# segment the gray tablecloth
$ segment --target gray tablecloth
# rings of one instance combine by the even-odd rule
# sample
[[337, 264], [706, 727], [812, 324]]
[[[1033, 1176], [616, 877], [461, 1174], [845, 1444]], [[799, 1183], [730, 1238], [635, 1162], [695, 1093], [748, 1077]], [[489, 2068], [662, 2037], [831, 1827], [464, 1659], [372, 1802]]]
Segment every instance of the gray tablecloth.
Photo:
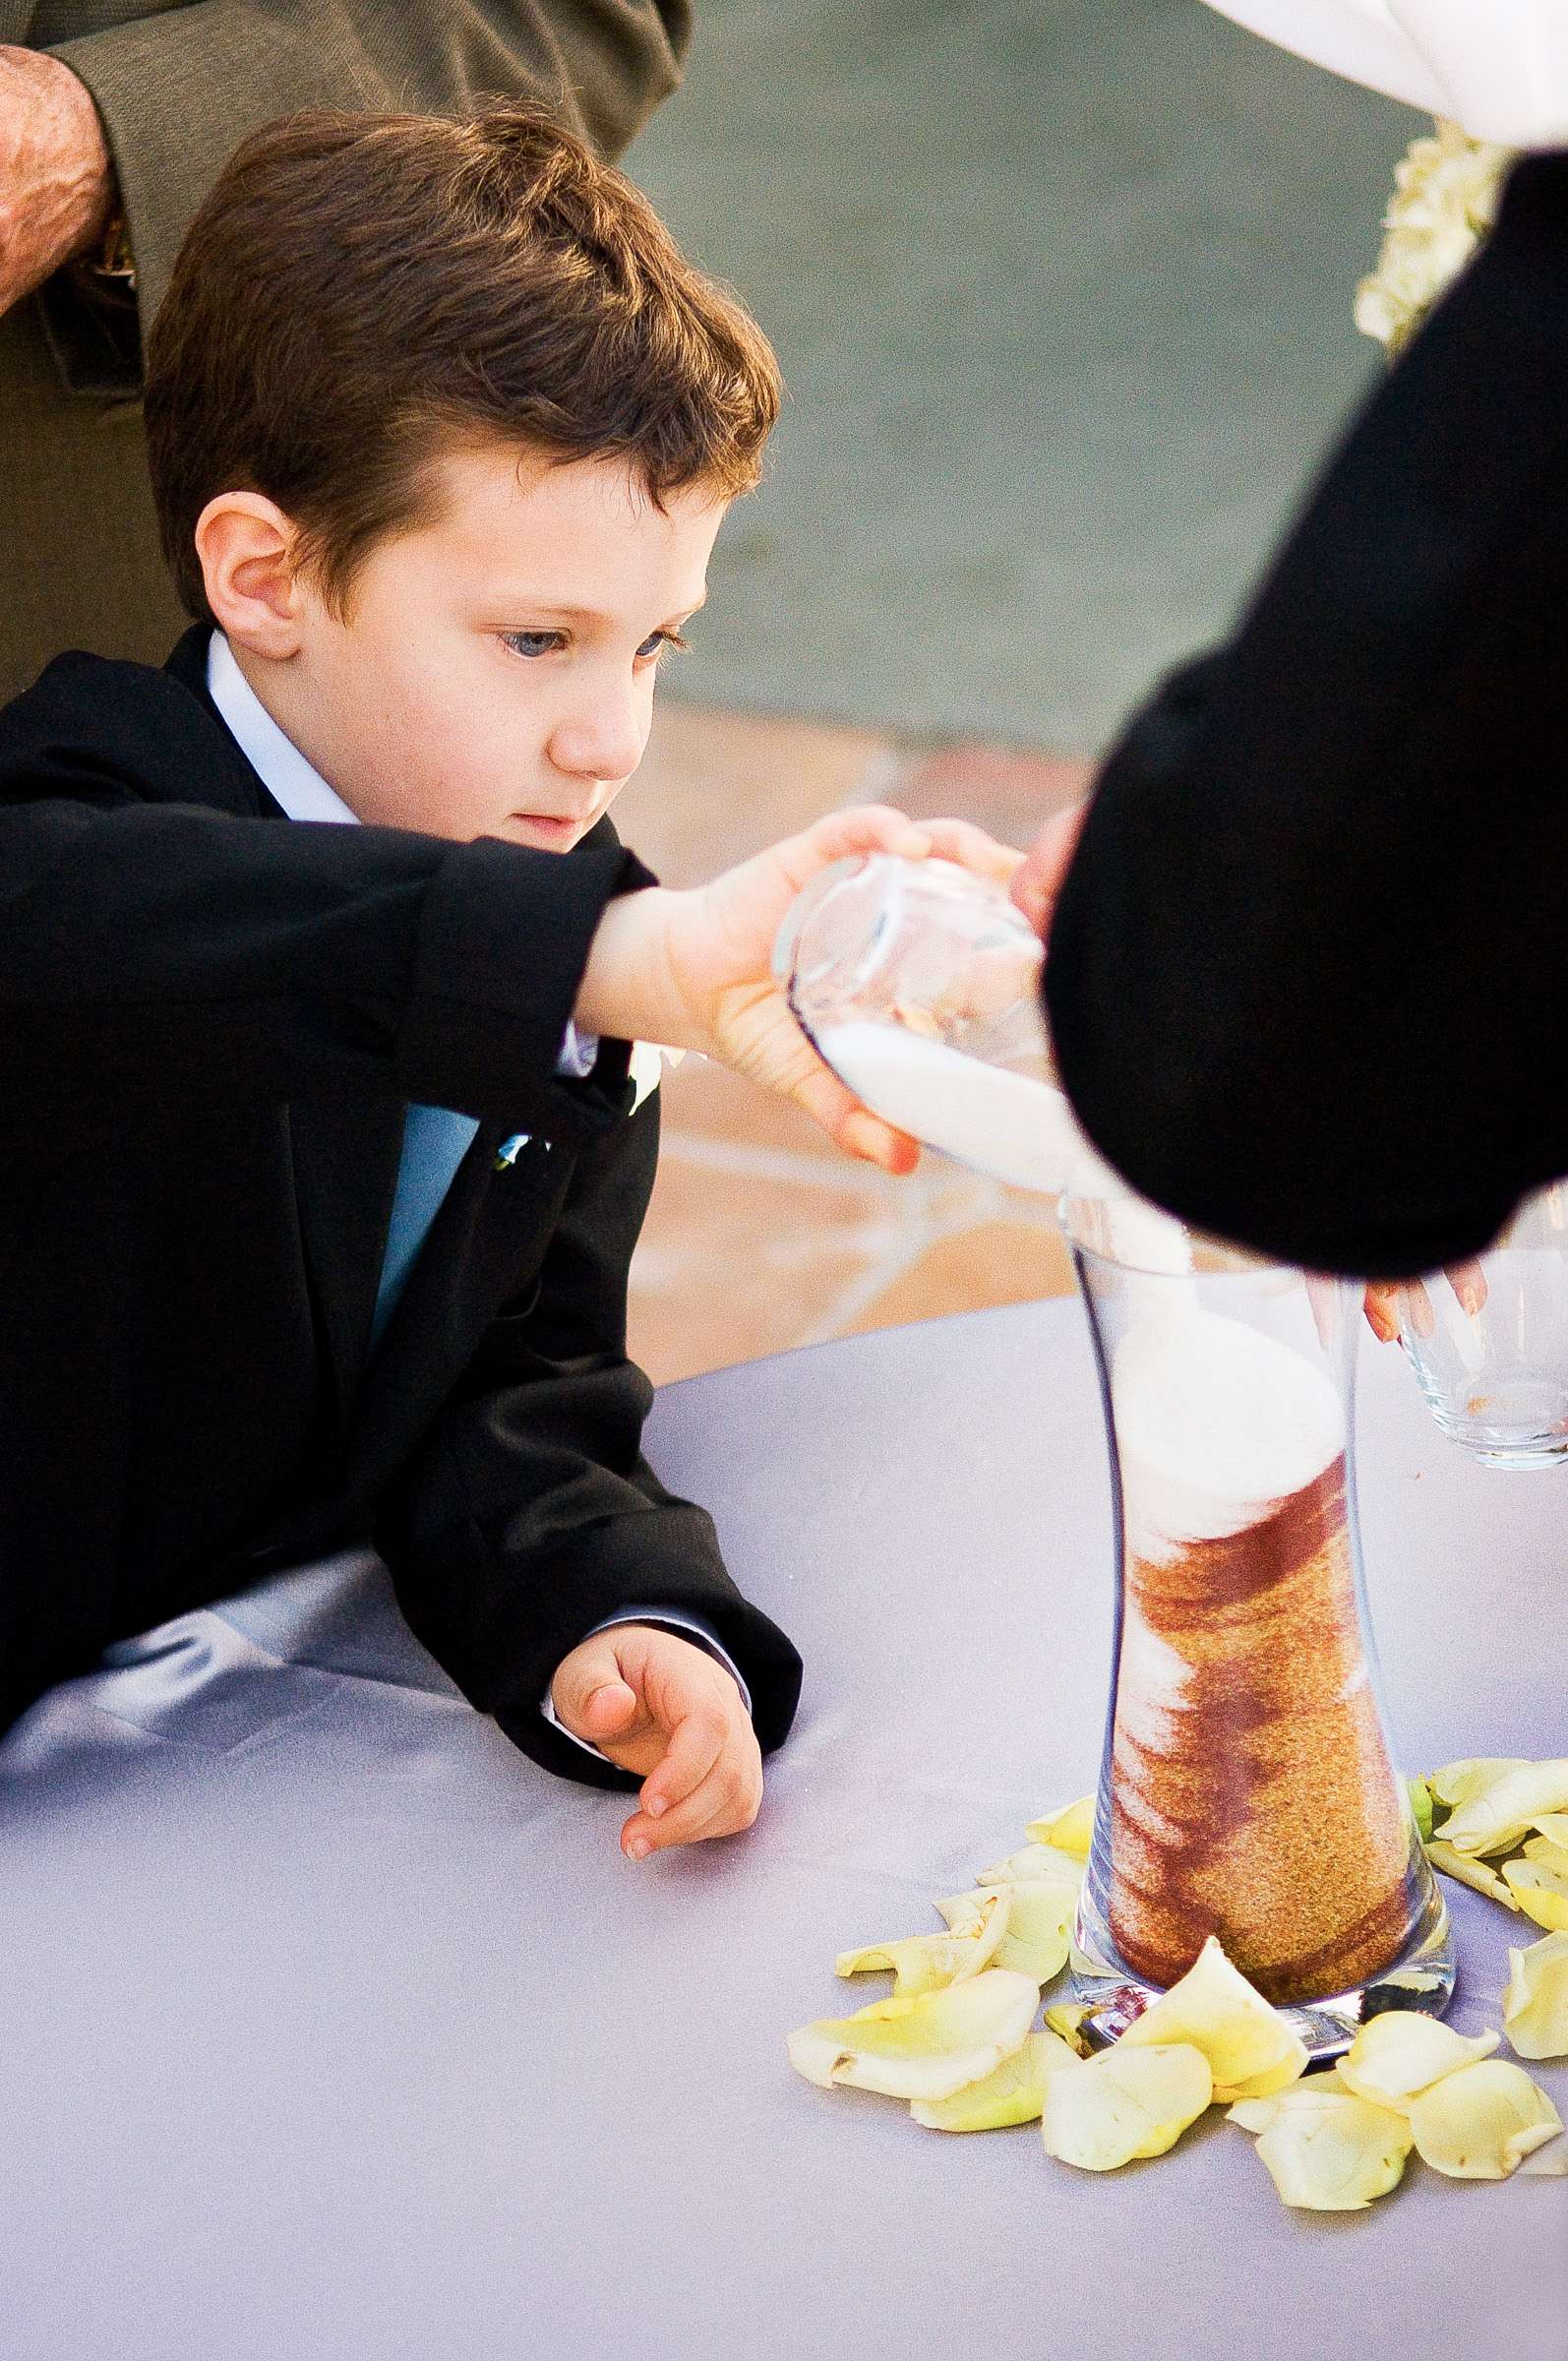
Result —
[[[0, 2347], [10, 2361], [441, 2361], [475, 2352], [719, 2361], [852, 2351], [858, 2361], [1030, 2361], [1097, 2355], [1561, 2356], [1568, 2352], [1568, 2182], [1452, 2185], [1415, 2165], [1398, 2195], [1359, 2217], [1287, 2213], [1243, 2136], [1214, 2116], [1164, 2160], [1102, 2179], [1047, 2163], [1032, 2129], [966, 2140], [920, 2131], [895, 2102], [807, 2087], [785, 2064], [786, 2028], [868, 1998], [831, 1978], [840, 1946], [936, 1925], [928, 1905], [1016, 1843], [1025, 1817], [1091, 1785], [1100, 1747], [1111, 1602], [1108, 1492], [1089, 1354], [1075, 1304], [987, 1313], [825, 1347], [673, 1387], [658, 1401], [650, 1450], [666, 1479], [713, 1505], [740, 1580], [797, 1635], [810, 1665], [803, 1714], [752, 1836], [633, 1868], [617, 1852], [620, 1801], [550, 1780], [469, 1711], [402, 1629], [375, 1562], [347, 1559], [290, 1576], [118, 1651], [118, 1662], [45, 1700], [0, 1749]], [[1388, 1699], [1405, 1760], [1563, 1751], [1568, 1476], [1496, 1477], [1439, 1438], [1392, 1352], [1363, 1354], [1362, 1510]], [[1460, 1893], [1461, 2028], [1497, 2019], [1506, 1944], [1535, 1931]], [[1568, 2113], [1568, 2070], [1538, 2070]]]

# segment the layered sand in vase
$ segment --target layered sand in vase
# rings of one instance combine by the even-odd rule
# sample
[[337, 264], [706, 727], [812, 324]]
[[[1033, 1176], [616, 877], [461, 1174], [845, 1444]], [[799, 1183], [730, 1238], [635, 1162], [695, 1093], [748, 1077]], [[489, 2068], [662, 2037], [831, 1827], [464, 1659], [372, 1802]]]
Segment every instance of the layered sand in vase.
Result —
[[1399, 1957], [1415, 1917], [1406, 1806], [1381, 1734], [1357, 1614], [1347, 1515], [1344, 1421], [1338, 1394], [1323, 1373], [1288, 1346], [1192, 1302], [1130, 1328], [1115, 1356], [1112, 1380], [1124, 1522], [1123, 1612], [1113, 1743], [1110, 1931], [1133, 1972], [1166, 1987], [1187, 1969], [1210, 1933], [1265, 1996], [1277, 2004], [1323, 1998], [1366, 1981]]

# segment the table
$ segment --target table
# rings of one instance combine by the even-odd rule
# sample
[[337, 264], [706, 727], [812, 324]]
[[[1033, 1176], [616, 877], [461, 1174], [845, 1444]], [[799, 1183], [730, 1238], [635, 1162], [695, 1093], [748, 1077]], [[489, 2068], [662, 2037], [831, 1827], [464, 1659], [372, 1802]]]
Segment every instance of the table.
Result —
[[[0, 1748], [0, 1984], [9, 2031], [0, 2066], [0, 2345], [16, 2361], [446, 2361], [470, 2352], [762, 2361], [853, 2350], [857, 2361], [1042, 2361], [1042, 2355], [1301, 2356], [1568, 2354], [1568, 2181], [1455, 2186], [1423, 2170], [1364, 2216], [1288, 2213], [1242, 2135], [1214, 2115], [1165, 2159], [1101, 2179], [1047, 2162], [1033, 2129], [961, 2140], [921, 2131], [895, 2102], [806, 2086], [785, 2064], [786, 2029], [884, 1990], [833, 1981], [838, 1948], [937, 1925], [929, 1905], [1018, 1843], [1023, 1820], [1091, 1785], [1101, 1740], [1111, 1604], [1109, 1497], [1092, 1368], [1078, 1306], [1051, 1302], [843, 1342], [686, 1382], [659, 1397], [649, 1450], [665, 1479], [713, 1506], [738, 1577], [797, 1636], [810, 1665], [802, 1715], [753, 1835], [633, 1868], [616, 1850], [621, 1800], [550, 1779], [468, 1710], [400, 1624], [373, 1559], [290, 1575], [119, 1651], [120, 1661], [44, 1700]], [[1393, 1352], [1362, 1353], [1362, 1513], [1391, 1718], [1406, 1760], [1564, 1750], [1565, 1480], [1484, 1472], [1436, 1434]], [[1512, 1919], [1459, 1891], [1460, 2028], [1495, 2021]], [[1534, 2068], [1568, 2115], [1568, 2069]]]

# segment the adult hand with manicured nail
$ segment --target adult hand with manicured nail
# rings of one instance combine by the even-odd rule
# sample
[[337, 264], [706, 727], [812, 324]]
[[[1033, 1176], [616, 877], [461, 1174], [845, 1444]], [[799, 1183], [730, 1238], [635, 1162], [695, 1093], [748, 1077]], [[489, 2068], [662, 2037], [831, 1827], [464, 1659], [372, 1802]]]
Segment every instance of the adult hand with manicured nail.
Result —
[[761, 1757], [752, 1721], [734, 1677], [716, 1659], [669, 1629], [628, 1621], [590, 1636], [562, 1662], [551, 1684], [552, 1705], [563, 1726], [596, 1746], [613, 1764], [642, 1779], [637, 1809], [622, 1828], [622, 1850], [633, 1860], [657, 1849], [743, 1831], [755, 1821], [762, 1794]]

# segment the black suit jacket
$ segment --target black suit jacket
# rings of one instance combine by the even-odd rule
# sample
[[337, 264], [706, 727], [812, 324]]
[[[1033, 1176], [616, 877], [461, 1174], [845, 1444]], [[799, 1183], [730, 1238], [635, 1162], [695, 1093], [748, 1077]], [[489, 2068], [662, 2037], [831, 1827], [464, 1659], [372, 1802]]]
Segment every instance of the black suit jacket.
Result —
[[1512, 174], [1496, 231], [1355, 424], [1230, 645], [1171, 681], [1110, 757], [1053, 928], [1046, 997], [1063, 1078], [1089, 1132], [1142, 1189], [1189, 1219], [1277, 1254], [1341, 1271], [1401, 1276], [1479, 1248], [1524, 1191], [1568, 1170], [1568, 153], [1529, 158]]
[[[0, 1725], [120, 1635], [351, 1539], [372, 1539], [387, 1558], [408, 1622], [470, 1697], [541, 1763], [599, 1785], [633, 1784], [548, 1727], [537, 1707], [558, 1662], [598, 1621], [640, 1603], [685, 1607], [708, 1620], [747, 1677], [763, 1745], [783, 1738], [798, 1695], [800, 1663], [783, 1635], [734, 1590], [706, 1513], [664, 1492], [638, 1450], [651, 1388], [625, 1355], [625, 1283], [657, 1157], [657, 1095], [629, 1117], [628, 1045], [607, 1043], [585, 1083], [554, 1073], [590, 938], [607, 897], [648, 879], [604, 824], [572, 855], [284, 819], [209, 702], [200, 630], [161, 672], [70, 654], [0, 717]], [[374, 1358], [370, 1328], [407, 1101], [445, 1103], [481, 1124]], [[508, 1169], [496, 1168], [500, 1141], [518, 1129], [534, 1135]]]

